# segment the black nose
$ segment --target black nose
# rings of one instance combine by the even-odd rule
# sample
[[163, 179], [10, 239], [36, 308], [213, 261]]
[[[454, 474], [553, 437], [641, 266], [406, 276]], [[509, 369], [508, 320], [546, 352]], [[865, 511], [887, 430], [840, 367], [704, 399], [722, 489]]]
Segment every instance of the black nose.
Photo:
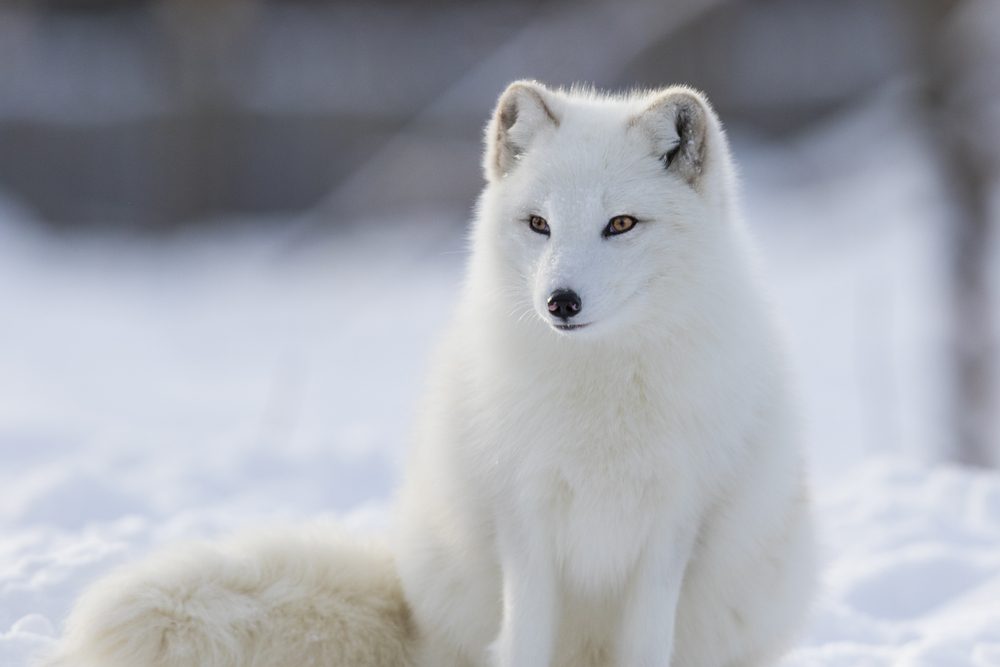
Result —
[[580, 312], [582, 305], [580, 298], [575, 291], [567, 289], [558, 289], [551, 294], [547, 301], [547, 306], [550, 313], [555, 316], [565, 319], [573, 317]]

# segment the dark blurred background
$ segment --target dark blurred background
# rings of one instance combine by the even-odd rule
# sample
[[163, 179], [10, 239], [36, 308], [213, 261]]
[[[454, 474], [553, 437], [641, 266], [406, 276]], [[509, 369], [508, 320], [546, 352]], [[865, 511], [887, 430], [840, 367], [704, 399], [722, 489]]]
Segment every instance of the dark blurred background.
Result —
[[683, 0], [628, 3], [535, 1], [473, 2], [456, 0], [344, 2], [236, 0], [55, 0], [6, 3], [0, 13], [0, 183], [56, 225], [98, 224], [157, 230], [221, 214], [299, 211], [329, 202], [334, 213], [358, 207], [467, 206], [478, 188], [479, 129], [497, 93], [513, 78], [534, 77], [556, 85], [583, 81], [613, 89], [688, 81], [705, 90], [731, 126], [746, 126], [780, 140], [922, 67], [910, 54], [923, 21], [942, 27], [941, 17], [924, 17], [920, 3], [874, 0]]
[[[834, 121], [876, 104], [891, 110], [878, 137], [905, 123], [938, 187], [931, 200], [944, 208], [941, 241], [944, 342], [950, 419], [948, 457], [980, 465], [995, 461], [997, 397], [991, 370], [995, 368], [995, 239], [1000, 133], [1000, 4], [993, 0], [689, 0], [623, 2], [404, 0], [329, 2], [317, 0], [21, 0], [0, 7], [0, 189], [51, 229], [118, 231], [159, 237], [177, 230], [272, 219], [303, 230], [334, 229], [359, 219], [434, 211], [463, 222], [479, 187], [480, 132], [497, 95], [512, 78], [533, 77], [554, 85], [584, 82], [611, 90], [684, 81], [708, 92], [744, 156], [754, 152], [745, 146], [789, 146], [784, 156], [794, 159], [803, 137], [818, 135]], [[780, 190], [815, 187], [841, 172], [871, 163], [872, 133], [857, 132], [823, 150], [803, 151], [794, 169], [784, 171]], [[877, 198], [880, 185], [873, 179], [871, 189], [849, 191]]]

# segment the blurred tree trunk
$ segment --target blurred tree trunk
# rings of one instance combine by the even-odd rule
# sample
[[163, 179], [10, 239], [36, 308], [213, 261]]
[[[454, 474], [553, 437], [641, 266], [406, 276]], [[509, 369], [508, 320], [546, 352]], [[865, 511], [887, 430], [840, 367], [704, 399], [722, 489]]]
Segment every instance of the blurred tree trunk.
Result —
[[996, 0], [903, 0], [902, 6], [909, 15], [915, 56], [922, 84], [921, 95], [928, 136], [942, 176], [951, 216], [947, 230], [950, 309], [951, 401], [954, 440], [947, 458], [968, 465], [991, 466], [997, 464], [996, 421], [998, 409], [993, 302], [990, 292], [990, 269], [996, 209], [995, 194], [1000, 151], [996, 104], [1000, 93], [997, 76], [1000, 69], [1000, 14]]
[[[163, 0], [155, 8], [164, 47], [164, 65], [175, 101], [189, 120], [183, 137], [174, 143], [178, 150], [165, 158], [177, 164], [166, 172], [173, 177], [166, 189], [185, 202], [176, 208], [182, 219], [195, 211], [211, 214], [225, 209], [225, 203], [239, 198], [237, 177], [231, 154], [233, 147], [226, 142], [226, 129], [240, 119], [238, 93], [251, 66], [248, 60], [254, 54], [253, 41], [262, 16], [262, 0]], [[199, 156], [197, 161], [190, 160], [190, 156]]]

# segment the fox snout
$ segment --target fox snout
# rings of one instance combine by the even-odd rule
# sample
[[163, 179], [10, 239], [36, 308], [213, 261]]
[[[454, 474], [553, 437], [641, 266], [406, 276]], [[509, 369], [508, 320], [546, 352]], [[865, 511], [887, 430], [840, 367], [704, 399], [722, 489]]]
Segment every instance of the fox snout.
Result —
[[562, 288], [552, 292], [547, 301], [547, 308], [550, 314], [566, 321], [575, 316], [582, 310], [582, 302], [578, 294], [574, 290]]

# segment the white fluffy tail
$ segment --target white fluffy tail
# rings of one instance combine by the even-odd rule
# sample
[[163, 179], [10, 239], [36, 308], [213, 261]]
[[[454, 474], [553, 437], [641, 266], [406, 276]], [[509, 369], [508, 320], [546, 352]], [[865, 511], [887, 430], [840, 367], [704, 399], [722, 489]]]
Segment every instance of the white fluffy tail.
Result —
[[321, 530], [262, 534], [217, 544], [202, 544], [174, 549], [118, 571], [93, 586], [76, 604], [57, 654], [44, 664], [48, 667], [301, 667], [412, 667], [413, 632], [408, 611], [389, 550], [372, 543], [362, 543], [325, 528]]

